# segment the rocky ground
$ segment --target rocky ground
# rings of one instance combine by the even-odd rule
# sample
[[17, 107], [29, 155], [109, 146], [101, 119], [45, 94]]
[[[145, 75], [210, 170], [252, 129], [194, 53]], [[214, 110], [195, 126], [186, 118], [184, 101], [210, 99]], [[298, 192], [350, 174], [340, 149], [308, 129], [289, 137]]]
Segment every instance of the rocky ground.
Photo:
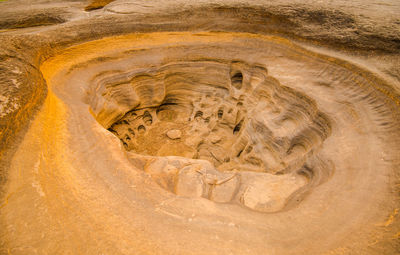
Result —
[[0, 146], [0, 254], [398, 254], [400, 250], [399, 180], [400, 150], [400, 4], [395, 1], [241, 1], [127, 1], [8, 1], [0, 1]]

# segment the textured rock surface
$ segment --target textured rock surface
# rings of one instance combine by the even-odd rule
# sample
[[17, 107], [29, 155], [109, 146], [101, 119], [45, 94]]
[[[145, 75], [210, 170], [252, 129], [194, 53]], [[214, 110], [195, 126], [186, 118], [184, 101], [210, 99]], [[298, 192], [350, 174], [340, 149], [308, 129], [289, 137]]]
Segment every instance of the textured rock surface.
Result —
[[399, 185], [400, 126], [399, 67], [400, 31], [399, 4], [394, 1], [315, 2], [311, 1], [251, 1], [136, 1], [119, 0], [115, 1], [35, 1], [27, 5], [25, 1], [0, 2], [0, 69], [0, 172], [2, 189], [0, 208], [0, 254], [395, 254], [400, 250]]

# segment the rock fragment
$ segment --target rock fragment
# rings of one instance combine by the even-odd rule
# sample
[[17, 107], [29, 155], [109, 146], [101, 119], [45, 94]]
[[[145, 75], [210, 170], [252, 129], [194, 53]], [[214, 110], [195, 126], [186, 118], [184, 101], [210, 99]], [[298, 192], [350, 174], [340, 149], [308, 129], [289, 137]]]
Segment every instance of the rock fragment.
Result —
[[173, 140], [180, 139], [182, 134], [182, 132], [180, 130], [175, 129], [167, 131], [166, 136], [167, 134], [167, 137]]

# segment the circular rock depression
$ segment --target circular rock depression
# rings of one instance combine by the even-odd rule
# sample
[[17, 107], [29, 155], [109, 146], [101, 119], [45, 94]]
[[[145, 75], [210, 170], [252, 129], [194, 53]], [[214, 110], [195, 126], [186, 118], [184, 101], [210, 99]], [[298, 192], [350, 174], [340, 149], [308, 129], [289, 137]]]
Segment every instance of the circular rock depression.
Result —
[[[307, 51], [281, 38], [236, 33], [149, 33], [108, 38], [71, 47], [42, 64], [41, 70], [49, 88], [46, 103], [27, 134], [13, 161], [8, 193], [17, 192], [21, 182], [32, 182], [32, 191], [9, 200], [4, 212], [7, 221], [16, 222], [15, 217], [25, 212], [18, 204], [31, 204], [37, 214], [29, 224], [16, 224], [10, 234], [9, 247], [19, 247], [26, 242], [23, 233], [28, 233], [31, 240], [41, 240], [43, 235], [59, 241], [57, 248], [74, 252], [83, 242], [89, 251], [134, 254], [148, 253], [155, 254], [315, 254], [335, 249], [366, 251], [377, 226], [387, 219], [389, 206], [392, 199], [390, 177], [398, 158], [398, 142], [387, 134], [399, 133], [398, 98], [369, 73], [346, 62]], [[49, 247], [39, 245], [36, 250], [45, 252]], [[33, 229], [42, 229], [41, 233], [35, 236]], [[36, 169], [32, 173], [20, 169]]]
[[[202, 46], [178, 47], [172, 50], [162, 48], [164, 57], [160, 62], [125, 72], [118, 70], [99, 73], [92, 81], [87, 97], [92, 112], [100, 123], [120, 139], [126, 150], [140, 154], [155, 156], [145, 169], [162, 187], [179, 195], [200, 197], [204, 197], [217, 202], [239, 202], [252, 209], [267, 212], [280, 210], [295, 191], [304, 188], [294, 197], [299, 201], [299, 195], [329, 176], [332, 167], [318, 156], [318, 151], [324, 140], [329, 136], [331, 130], [329, 118], [319, 111], [314, 101], [298, 91], [280, 85], [278, 81], [267, 74], [267, 69], [259, 64], [251, 65], [242, 61], [216, 58], [207, 59], [207, 55], [210, 50], [229, 55], [240, 49], [237, 45], [233, 51], [210, 45]], [[201, 160], [173, 159], [185, 166], [179, 169], [174, 164], [160, 163], [167, 160], [161, 156], [178, 156]], [[170, 55], [177, 55], [176, 51], [189, 52], [196, 52], [196, 57], [182, 56], [183, 60], [172, 60], [166, 63]], [[142, 52], [150, 59], [161, 53], [150, 50]], [[148, 158], [142, 158], [138, 155], [132, 155], [136, 160], [140, 159], [147, 162]], [[314, 182], [315, 176], [319, 177], [318, 181]]]

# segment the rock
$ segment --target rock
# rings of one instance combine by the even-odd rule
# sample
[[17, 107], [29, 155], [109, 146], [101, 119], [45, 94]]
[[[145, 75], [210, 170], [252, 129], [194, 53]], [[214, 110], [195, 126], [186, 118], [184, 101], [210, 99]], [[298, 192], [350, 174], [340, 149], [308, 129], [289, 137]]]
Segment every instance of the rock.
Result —
[[[131, 254], [275, 254], [398, 254], [400, 221], [398, 216], [399, 200], [400, 102], [399, 88], [400, 58], [399, 1], [298, 1], [281, 0], [275, 1], [191, 1], [187, 0], [155, 1], [117, 0], [100, 10], [109, 0], [81, 0], [27, 1], [0, 0], [0, 208], [0, 255], [13, 251], [22, 254], [86, 253]], [[113, 137], [105, 135], [106, 129], [122, 141], [123, 146]]]
[[297, 190], [306, 184], [304, 179], [295, 177], [290, 175], [280, 175], [247, 173], [254, 176], [245, 184], [246, 187], [240, 200], [243, 205], [253, 210], [263, 212], [276, 212], [282, 209], [285, 205], [288, 198]]
[[221, 174], [221, 178], [218, 179], [213, 186], [212, 189], [209, 199], [215, 202], [222, 203], [226, 203], [231, 202], [235, 194], [235, 192], [237, 188], [240, 183], [240, 179], [238, 177], [235, 173], [228, 173], [224, 174]]
[[202, 174], [198, 172], [200, 170], [200, 166], [196, 165], [193, 165], [185, 167], [179, 171], [178, 182], [176, 188], [176, 194], [181, 196], [190, 197], [203, 197], [205, 185], [203, 181]]
[[167, 131], [166, 136], [167, 134], [167, 137], [173, 140], [178, 139], [180, 139], [182, 134], [182, 132], [180, 130], [174, 129], [172, 130]]
[[222, 139], [222, 137], [216, 134], [211, 134], [209, 137], [210, 142], [213, 144], [215, 144], [221, 141]]

